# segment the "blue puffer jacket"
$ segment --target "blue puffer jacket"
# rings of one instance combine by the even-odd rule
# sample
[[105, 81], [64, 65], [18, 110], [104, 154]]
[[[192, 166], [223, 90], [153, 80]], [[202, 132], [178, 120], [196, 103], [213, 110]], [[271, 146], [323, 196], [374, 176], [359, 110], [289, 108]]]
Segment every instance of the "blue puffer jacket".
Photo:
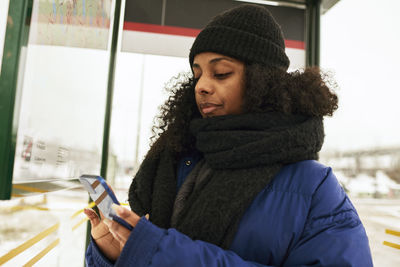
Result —
[[[367, 236], [355, 209], [330, 169], [315, 161], [308, 160], [284, 166], [271, 183], [262, 191], [258, 194], [243, 216], [230, 250], [224, 250], [212, 244], [198, 240], [194, 241], [174, 229], [162, 229], [143, 218], [139, 222], [132, 233], [115, 265], [120, 266], [175, 266], [197, 266], [202, 267], [225, 266], [358, 266], [366, 267], [373, 266]], [[88, 266], [108, 266], [114, 265], [100, 253], [95, 243], [91, 242], [87, 252], [86, 258]], [[183, 179], [193, 167], [196, 159], [191, 160], [186, 158], [181, 161], [178, 173], [178, 184], [182, 183]]]

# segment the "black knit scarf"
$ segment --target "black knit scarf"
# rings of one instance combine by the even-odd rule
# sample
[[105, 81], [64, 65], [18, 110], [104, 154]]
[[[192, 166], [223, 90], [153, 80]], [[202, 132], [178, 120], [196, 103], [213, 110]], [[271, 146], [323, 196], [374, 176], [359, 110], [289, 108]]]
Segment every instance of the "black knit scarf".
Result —
[[[324, 137], [322, 118], [318, 117], [307, 117], [299, 115], [286, 115], [278, 113], [261, 113], [257, 114], [227, 115], [203, 119], [196, 119], [191, 122], [191, 131], [196, 138], [196, 147], [204, 156], [207, 173], [196, 186], [185, 201], [185, 205], [177, 217], [172, 226], [193, 239], [198, 239], [215, 244], [226, 249], [230, 247], [242, 216], [256, 195], [267, 186], [283, 165], [303, 160], [318, 158], [317, 152], [321, 149]], [[174, 162], [175, 154], [165, 148], [158, 156], [150, 158], [146, 157], [134, 179], [129, 190], [129, 202], [132, 209], [140, 215], [150, 213], [150, 220], [155, 224], [163, 228], [171, 228], [171, 220], [176, 194], [176, 166]]]

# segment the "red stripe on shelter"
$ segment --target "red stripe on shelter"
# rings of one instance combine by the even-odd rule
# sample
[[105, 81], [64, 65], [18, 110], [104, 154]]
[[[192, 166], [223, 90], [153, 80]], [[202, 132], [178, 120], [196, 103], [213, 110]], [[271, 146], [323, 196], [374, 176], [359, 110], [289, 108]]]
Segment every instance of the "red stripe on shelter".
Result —
[[305, 49], [305, 43], [302, 41], [293, 40], [289, 40], [285, 39], [285, 47], [287, 48], [304, 49]]
[[[129, 22], [125, 21], [124, 24], [124, 30], [144, 32], [164, 34], [175, 35], [182, 36], [195, 37], [199, 34], [201, 30], [199, 29], [187, 28], [183, 27], [167, 26], [152, 24]], [[285, 46], [288, 48], [305, 49], [305, 44], [303, 41], [289, 40], [285, 40]]]
[[157, 33], [175, 35], [194, 37], [195, 37], [199, 34], [201, 30], [197, 29], [188, 28], [171, 26], [164, 26], [152, 24], [148, 24], [131, 22], [124, 22], [124, 30], [138, 31], [145, 32]]

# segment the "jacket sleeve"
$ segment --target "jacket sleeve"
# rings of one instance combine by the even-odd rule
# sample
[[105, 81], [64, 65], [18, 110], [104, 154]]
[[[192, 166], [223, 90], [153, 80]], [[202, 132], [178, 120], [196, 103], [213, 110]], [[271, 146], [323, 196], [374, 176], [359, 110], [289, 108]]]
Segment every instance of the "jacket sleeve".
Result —
[[85, 263], [87, 267], [95, 267], [93, 266], [100, 267], [107, 267], [114, 266], [114, 263], [104, 256], [92, 238], [86, 251], [85, 259]]
[[179, 266], [204, 267], [229, 266], [255, 266], [267, 266], [252, 262], [245, 261], [232, 251], [225, 250], [212, 244], [198, 240], [194, 241], [185, 235], [172, 228], [167, 230], [159, 228], [147, 220], [142, 218], [138, 223], [128, 240], [115, 266], [133, 266], [137, 267], [152, 266], [174, 267]]
[[368, 239], [364, 228], [353, 205], [329, 168], [327, 175], [318, 187], [312, 197], [309, 213], [305, 227], [299, 241], [294, 244], [289, 253], [283, 266], [339, 266], [344, 267], [349, 266], [372, 267], [373, 265]]
[[[249, 266], [247, 267], [266, 266], [253, 262], [246, 262], [233, 252], [224, 250], [212, 244], [201, 241], [195, 241], [173, 229], [165, 230], [154, 225], [146, 219], [141, 219], [135, 228], [125, 246], [115, 266], [133, 266], [137, 267], [146, 266], [164, 266], [162, 267], [177, 266], [209, 267], [218, 266]], [[115, 264], [104, 256], [92, 239], [87, 249], [85, 258], [87, 267], [110, 267]]]

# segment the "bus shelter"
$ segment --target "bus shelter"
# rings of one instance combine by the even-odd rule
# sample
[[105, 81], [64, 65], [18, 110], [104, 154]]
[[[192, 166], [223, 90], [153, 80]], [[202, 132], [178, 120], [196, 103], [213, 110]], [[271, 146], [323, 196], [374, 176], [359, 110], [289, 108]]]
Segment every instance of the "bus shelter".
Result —
[[[0, 200], [15, 199], [58, 191], [62, 189], [66, 191], [79, 187], [78, 177], [83, 173], [100, 174], [112, 184], [118, 175], [132, 176], [145, 150], [140, 144], [144, 143], [146, 123], [150, 123], [154, 114], [145, 110], [145, 105], [159, 105], [164, 97], [160, 90], [164, 83], [155, 86], [152, 82], [153, 76], [147, 72], [153, 69], [164, 81], [177, 72], [188, 67], [187, 57], [193, 40], [209, 19], [223, 10], [245, 3], [266, 5], [281, 26], [284, 33], [286, 47], [291, 63], [289, 70], [319, 65], [320, 29], [320, 16], [340, 0], [293, 0], [287, 1], [239, 0], [75, 0], [29, 0], [13, 1], [1, 1], [0, 13]], [[47, 248], [29, 261], [32, 265], [58, 244], [58, 238]], [[14, 250], [0, 258], [0, 265], [19, 255]], [[46, 235], [59, 229], [59, 223], [55, 224], [47, 229]], [[114, 142], [125, 138], [127, 143], [119, 145]], [[73, 228], [77, 228], [83, 222], [78, 222]]]

